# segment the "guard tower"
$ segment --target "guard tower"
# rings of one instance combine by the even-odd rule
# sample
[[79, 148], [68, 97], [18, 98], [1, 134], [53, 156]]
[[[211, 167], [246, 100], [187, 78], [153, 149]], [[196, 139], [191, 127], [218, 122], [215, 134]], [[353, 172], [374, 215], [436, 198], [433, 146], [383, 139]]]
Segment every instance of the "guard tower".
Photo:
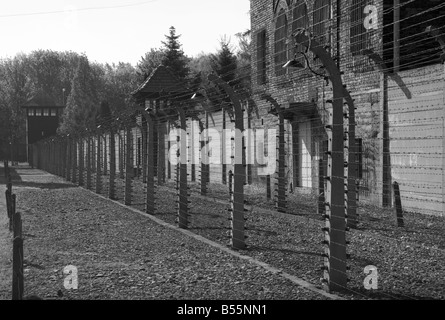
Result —
[[55, 135], [59, 125], [59, 121], [63, 111], [64, 106], [56, 103], [51, 97], [43, 93], [39, 93], [29, 100], [28, 100], [26, 104], [22, 106], [26, 111], [26, 129], [27, 133], [26, 135], [27, 157], [29, 163], [31, 159], [30, 152], [31, 154], [30, 146], [34, 143], [42, 139]]

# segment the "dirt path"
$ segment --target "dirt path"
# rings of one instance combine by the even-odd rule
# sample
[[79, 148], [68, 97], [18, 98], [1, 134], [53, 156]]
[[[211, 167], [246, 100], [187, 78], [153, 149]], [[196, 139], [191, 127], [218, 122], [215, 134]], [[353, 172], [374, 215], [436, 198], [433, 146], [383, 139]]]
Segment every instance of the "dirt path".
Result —
[[[181, 230], [153, 217], [149, 217], [136, 210], [101, 197], [45, 172], [28, 168], [17, 168], [12, 187], [17, 195], [17, 210], [22, 213], [24, 238], [25, 270], [25, 295], [36, 295], [45, 299], [97, 299], [101, 300], [118, 299], [178, 300], [261, 299], [269, 300], [298, 299], [308, 300], [337, 298], [311, 287], [303, 280], [290, 276], [275, 268], [271, 268], [230, 250], [219, 244], [187, 231]], [[66, 274], [62, 271], [69, 265], [75, 266], [78, 271], [79, 287], [75, 290], [70, 290], [65, 287]]]

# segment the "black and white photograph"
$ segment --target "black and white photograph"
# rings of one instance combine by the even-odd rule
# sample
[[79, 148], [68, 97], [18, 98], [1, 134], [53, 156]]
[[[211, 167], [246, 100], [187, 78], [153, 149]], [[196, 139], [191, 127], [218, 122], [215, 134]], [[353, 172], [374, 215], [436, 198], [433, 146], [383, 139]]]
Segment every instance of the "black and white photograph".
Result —
[[0, 300], [133, 300], [144, 301], [159, 317], [224, 319], [247, 317], [258, 319], [283, 319], [309, 302], [348, 301], [445, 300], [445, 2], [440, 0], [73, 0], [3, 1], [0, 5], [1, 44], [0, 49]]

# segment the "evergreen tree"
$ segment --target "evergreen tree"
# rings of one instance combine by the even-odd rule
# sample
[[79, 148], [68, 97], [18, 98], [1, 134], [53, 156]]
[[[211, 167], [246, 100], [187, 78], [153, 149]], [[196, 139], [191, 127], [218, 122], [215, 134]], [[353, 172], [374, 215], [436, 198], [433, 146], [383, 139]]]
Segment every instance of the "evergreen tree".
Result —
[[[213, 72], [217, 74], [220, 78], [231, 86], [236, 90], [237, 88], [238, 80], [236, 79], [237, 59], [236, 55], [233, 52], [230, 43], [231, 42], [224, 37], [220, 41], [220, 48], [217, 53], [210, 56], [210, 62]], [[222, 89], [216, 86], [211, 87], [207, 88], [207, 94], [212, 104], [216, 106], [220, 106], [224, 103], [230, 103], [230, 99]]]
[[220, 40], [220, 48], [217, 54], [212, 55], [211, 64], [212, 64], [212, 68], [221, 79], [233, 86], [237, 84], [235, 82], [236, 77], [237, 63], [237, 57], [233, 52], [230, 45], [230, 40], [227, 40], [225, 37]]
[[[237, 65], [236, 76], [239, 80], [238, 84], [240, 89], [240, 93], [243, 98], [251, 99], [251, 91], [252, 93], [251, 83], [251, 31], [249, 30], [244, 31], [246, 32], [242, 32], [235, 34], [238, 39], [238, 45], [239, 49], [237, 53]], [[253, 103], [253, 101], [250, 102]]]
[[166, 42], [161, 42], [164, 46], [164, 56], [162, 62], [163, 65], [170, 68], [175, 74], [179, 79], [183, 80], [187, 79], [189, 73], [189, 69], [188, 65], [189, 59], [182, 50], [182, 46], [178, 40], [180, 37], [180, 35], [176, 35], [176, 31], [173, 25], [170, 29], [169, 35], [165, 36], [167, 40]]
[[66, 106], [62, 118], [62, 123], [60, 127], [60, 132], [74, 134], [82, 132], [87, 128], [92, 129], [95, 127], [95, 119], [97, 111], [97, 101], [95, 93], [91, 89], [93, 86], [93, 81], [90, 68], [89, 63], [86, 57], [82, 57], [79, 62], [72, 80], [71, 91], [68, 97]]

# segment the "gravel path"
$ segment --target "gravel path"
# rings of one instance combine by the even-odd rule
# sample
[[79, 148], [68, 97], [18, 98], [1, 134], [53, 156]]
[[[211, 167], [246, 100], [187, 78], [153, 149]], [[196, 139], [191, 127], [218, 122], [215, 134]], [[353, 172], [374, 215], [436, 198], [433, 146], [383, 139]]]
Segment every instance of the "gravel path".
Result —
[[[18, 200], [18, 209], [23, 215], [23, 226], [25, 249], [25, 295], [36, 295], [46, 299], [188, 299], [267, 299], [328, 299], [327, 297], [299, 286], [279, 273], [269, 271], [253, 262], [243, 259], [177, 230], [160, 225], [152, 220], [108, 200], [102, 199], [88, 191], [65, 182], [61, 179], [37, 170], [19, 170], [22, 181], [16, 181], [14, 189]], [[73, 264], [78, 269], [79, 285], [78, 290], [65, 290], [63, 268]]]
[[[21, 176], [24, 181], [16, 181], [19, 210], [24, 211], [25, 253], [28, 264], [25, 283], [27, 294], [37, 294], [47, 298], [58, 298], [57, 291], [62, 289], [64, 299], [288, 299], [329, 299], [321, 289], [323, 238], [321, 230], [323, 223], [316, 214], [316, 198], [310, 195], [293, 194], [289, 196], [288, 208], [293, 214], [275, 213], [272, 201], [265, 199], [264, 193], [255, 186], [246, 186], [248, 248], [235, 253], [227, 248], [229, 232], [227, 186], [210, 185], [209, 196], [205, 198], [199, 195], [196, 183], [191, 185], [192, 192], [190, 208], [191, 223], [188, 231], [176, 229], [176, 196], [173, 182], [157, 188], [156, 218], [143, 216], [145, 192], [143, 184], [137, 178], [133, 182], [132, 209], [65, 182], [61, 179], [37, 170], [23, 170]], [[360, 203], [360, 226], [346, 234], [350, 244], [346, 250], [350, 253], [347, 291], [337, 295], [347, 299], [388, 299], [392, 300], [445, 299], [445, 219], [405, 212], [405, 228], [397, 228], [393, 222], [393, 212]], [[62, 268], [70, 264], [77, 266], [79, 271], [79, 290], [67, 292], [63, 288]], [[378, 290], [371, 291], [364, 289], [364, 268], [370, 264], [378, 268]], [[117, 200], [122, 202], [124, 189], [122, 180], [117, 179]], [[102, 196], [107, 194], [105, 175]]]

